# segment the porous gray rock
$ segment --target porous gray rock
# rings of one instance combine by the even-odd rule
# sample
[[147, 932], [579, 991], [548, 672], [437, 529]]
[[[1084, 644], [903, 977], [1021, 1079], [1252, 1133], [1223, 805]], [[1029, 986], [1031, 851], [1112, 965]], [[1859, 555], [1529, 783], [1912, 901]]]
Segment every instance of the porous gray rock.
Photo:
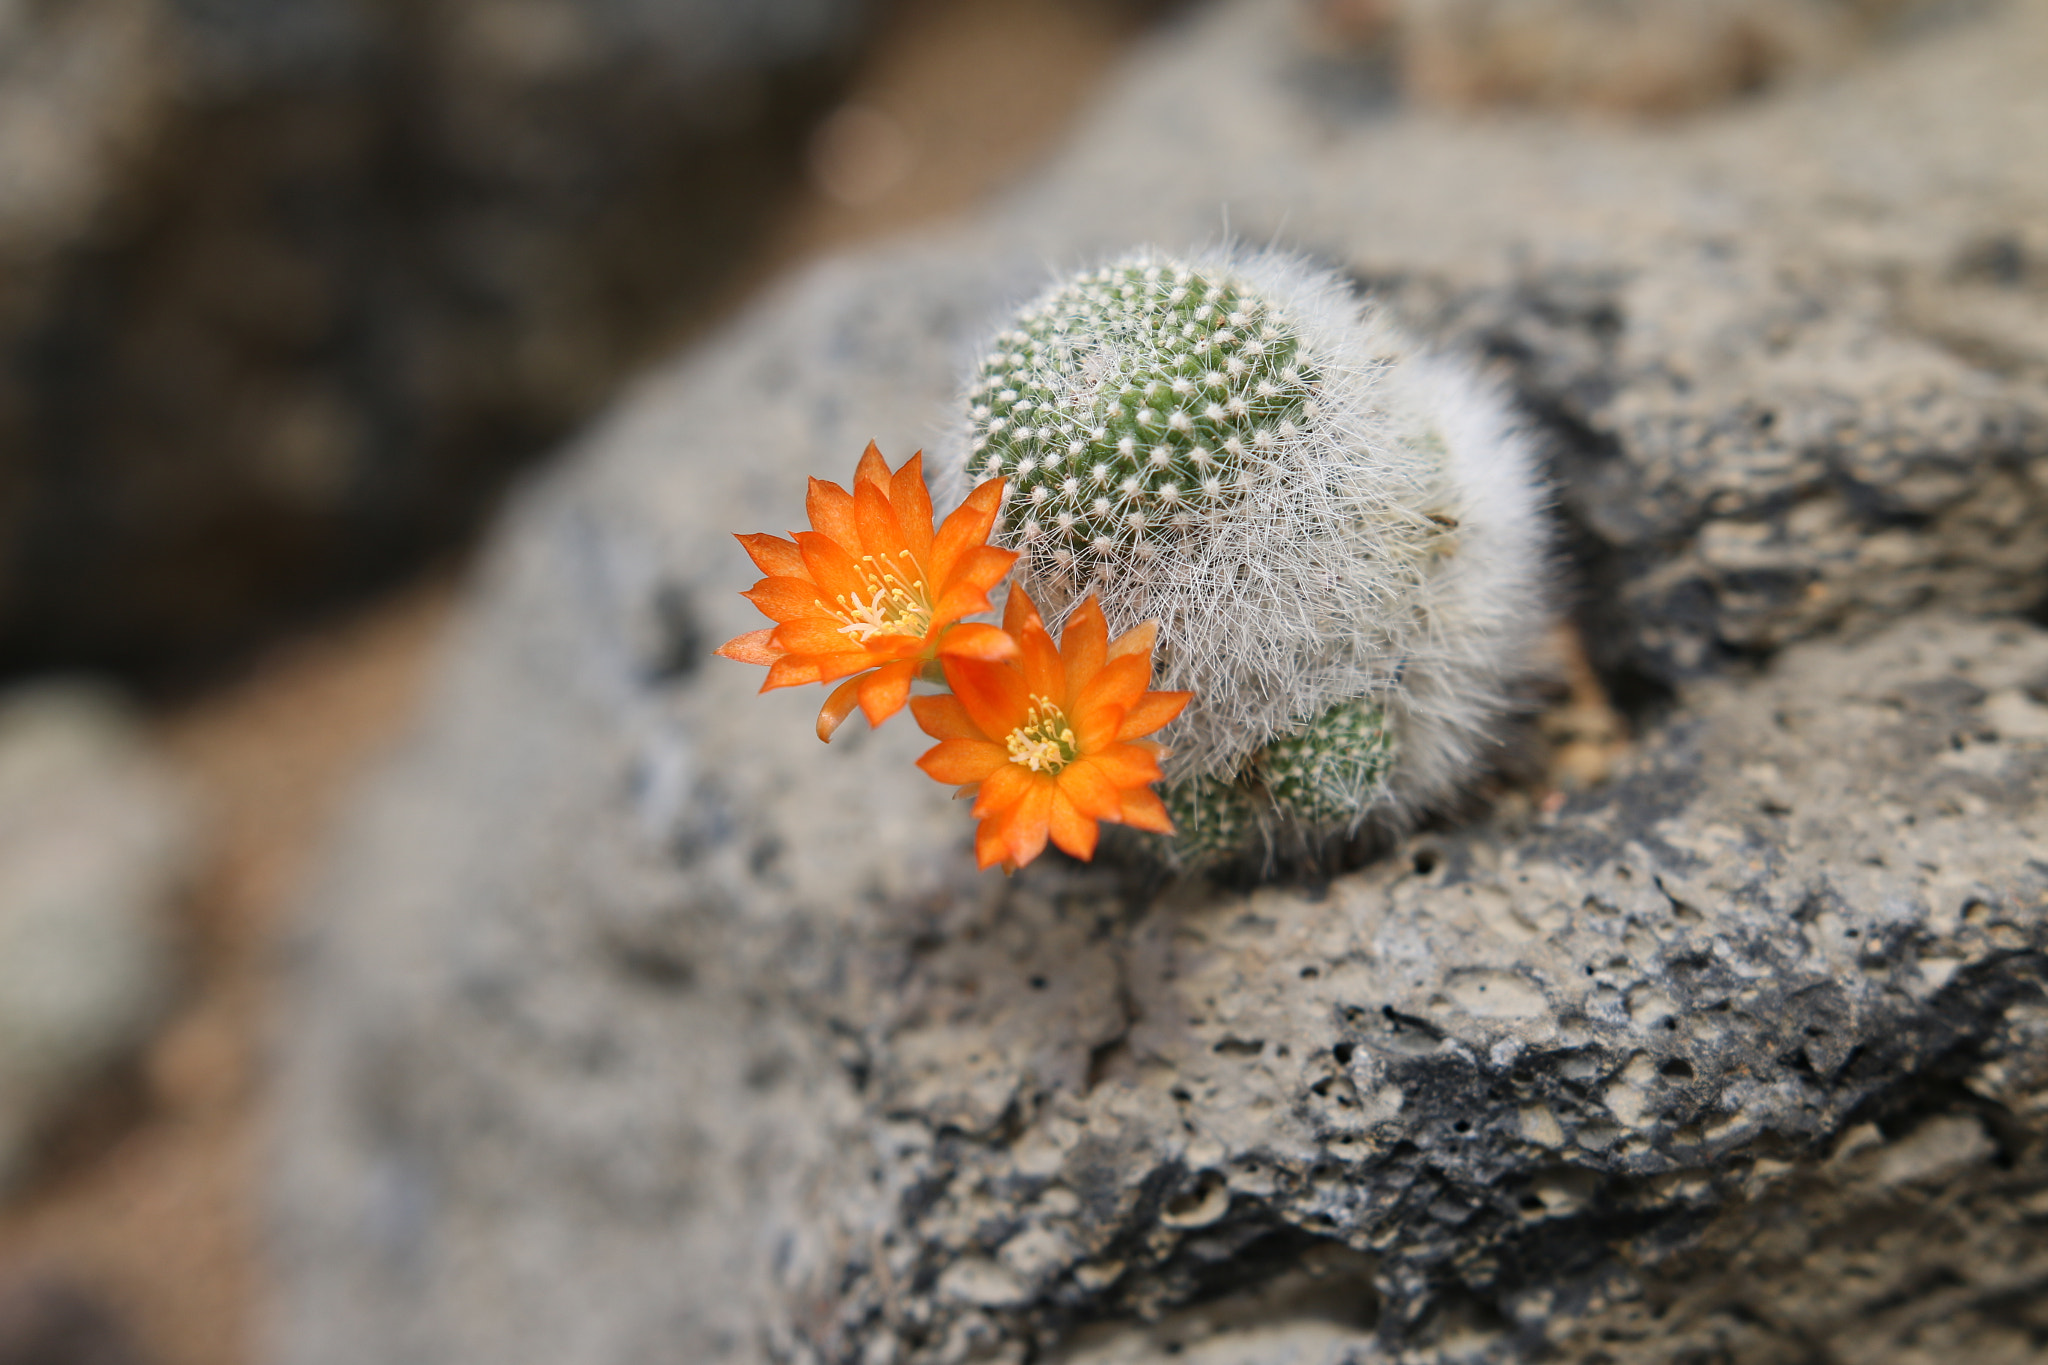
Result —
[[176, 898], [196, 862], [199, 822], [188, 794], [145, 747], [136, 720], [113, 694], [86, 682], [46, 681], [0, 694], [0, 1193], [18, 1182], [46, 1125], [125, 1053], [138, 1046], [171, 998], [174, 980], [171, 916]]
[[[2028, 51], [2048, 19], [2017, 7], [1836, 86], [1657, 134], [1450, 123], [1304, 94], [1263, 6], [1219, 8], [1139, 62], [1069, 156], [980, 225], [813, 270], [651, 384], [513, 510], [416, 736], [344, 828], [296, 949], [296, 1012], [279, 1077], [279, 1354], [284, 1361], [1140, 1362], [1586, 1361], [2009, 1358], [2037, 1349], [2048, 1189], [2048, 633], [2009, 612], [2038, 592], [2044, 530], [2038, 392], [1916, 331], [1901, 298], [1958, 319], [1978, 296], [1952, 252], [2036, 202], [2042, 184], [2015, 131], [1949, 136], [2039, 109]], [[1222, 197], [1249, 235], [1276, 225], [1377, 282], [1440, 338], [1490, 341], [1557, 450], [1602, 654], [1676, 688], [1619, 777], [1555, 810], [1436, 830], [1330, 881], [1234, 889], [1044, 861], [1009, 882], [972, 872], [965, 813], [910, 765], [923, 742], [906, 722], [816, 745], [810, 695], [753, 696], [759, 675], [706, 654], [755, 622], [733, 592], [752, 578], [725, 533], [790, 525], [807, 472], [842, 479], [865, 440], [941, 430], [967, 340], [1040, 280], [1041, 256], [1201, 235]], [[2030, 357], [2032, 247], [2019, 247], [2007, 334]], [[1767, 550], [1812, 578], [1774, 594], [1728, 546]]]
[[1323, 42], [1359, 61], [1390, 57], [1399, 63], [1406, 92], [1448, 105], [1553, 105], [1615, 113], [1669, 115], [1717, 104], [1786, 80], [1837, 70], [1853, 62], [1868, 45], [1942, 16], [1942, 0], [1649, 0], [1620, 9], [1593, 0], [1301, 0]]

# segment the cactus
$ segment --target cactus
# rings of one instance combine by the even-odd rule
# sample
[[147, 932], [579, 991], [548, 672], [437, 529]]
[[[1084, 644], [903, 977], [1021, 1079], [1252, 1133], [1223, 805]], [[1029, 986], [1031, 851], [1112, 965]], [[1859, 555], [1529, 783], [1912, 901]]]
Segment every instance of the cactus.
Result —
[[1349, 834], [1371, 819], [1397, 826], [1446, 798], [1467, 778], [1497, 731], [1543, 615], [1541, 499], [1530, 456], [1499, 395], [1457, 360], [1426, 353], [1333, 275], [1276, 252], [1211, 251], [1178, 258], [1147, 249], [1055, 285], [996, 336], [967, 391], [967, 414], [941, 467], [958, 493], [978, 478], [1007, 478], [994, 540], [1022, 552], [1021, 579], [1054, 624], [1095, 591], [1114, 630], [1158, 620], [1161, 686], [1195, 691], [1198, 700], [1160, 737], [1171, 746], [1164, 797], [1180, 831], [1166, 854], [1183, 863]]

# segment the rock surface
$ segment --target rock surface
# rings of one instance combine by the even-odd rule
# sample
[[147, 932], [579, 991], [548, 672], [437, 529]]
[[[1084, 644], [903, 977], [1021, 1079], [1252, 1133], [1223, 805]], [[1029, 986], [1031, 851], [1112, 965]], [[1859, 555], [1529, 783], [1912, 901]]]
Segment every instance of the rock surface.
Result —
[[50, 682], [0, 695], [0, 1191], [21, 1175], [36, 1138], [64, 1105], [142, 1039], [169, 1000], [172, 988], [170, 905], [196, 860], [197, 821], [184, 794], [141, 743], [135, 720], [110, 696], [83, 683]]
[[[1310, 81], [1260, 4], [1218, 8], [1140, 61], [1068, 157], [980, 226], [811, 272], [645, 390], [511, 516], [417, 738], [348, 824], [298, 950], [302, 1008], [279, 1080], [284, 1361], [1139, 1362], [1601, 1361], [2026, 1359], [2041, 1350], [2048, 1154], [2048, 634], [2022, 619], [2048, 561], [2037, 229], [2048, 175], [2024, 150], [2044, 111], [2034, 61], [2048, 16], [2019, 5], [1852, 78], [1684, 129], [1624, 134], [1399, 115]], [[753, 696], [758, 678], [705, 654], [749, 621], [729, 531], [787, 526], [805, 472], [840, 478], [867, 438], [935, 430], [977, 328], [1040, 281], [1041, 259], [1212, 232], [1219, 200], [1248, 237], [1278, 228], [1379, 283], [1412, 321], [1495, 352], [1555, 449], [1580, 594], [1611, 675], [1675, 687], [1622, 776], [1545, 817], [1441, 829], [1328, 884], [1234, 890], [1043, 862], [1009, 883], [972, 873], [964, 814], [909, 765], [923, 741], [903, 723], [818, 748], [809, 695]]]
[[1864, 47], [1943, 14], [1942, 0], [1646, 0], [1620, 9], [1596, 0], [1303, 0], [1313, 26], [1325, 43], [1362, 61], [1388, 55], [1399, 64], [1405, 91], [1420, 99], [1457, 106], [1498, 104], [1555, 105], [1613, 113], [1669, 115], [1721, 103], [1776, 83], [1838, 69], [1854, 61]]
[[51, 5], [10, 2], [0, 6], [0, 432], [0, 669], [171, 666], [242, 645], [267, 627], [401, 572], [472, 525], [507, 474], [597, 407], [625, 372], [673, 333], [677, 313], [713, 295], [794, 179], [804, 126], [835, 88], [868, 13], [860, 0], [642, 4], [610, 0], [81, 0]]
[[132, 1337], [116, 1313], [94, 1295], [62, 1281], [26, 1276], [12, 1276], [0, 1281], [0, 1365], [147, 1365], [147, 1358], [133, 1344]]

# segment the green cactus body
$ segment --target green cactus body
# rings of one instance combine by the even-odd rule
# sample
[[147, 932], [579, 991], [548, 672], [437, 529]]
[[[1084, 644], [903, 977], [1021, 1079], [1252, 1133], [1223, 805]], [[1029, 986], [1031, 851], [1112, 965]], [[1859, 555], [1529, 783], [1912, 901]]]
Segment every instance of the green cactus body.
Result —
[[1175, 830], [1171, 836], [1144, 836], [1155, 841], [1166, 862], [1176, 865], [1197, 865], [1231, 858], [1252, 849], [1261, 837], [1264, 803], [1261, 793], [1248, 782], [1196, 776], [1166, 785], [1160, 793]]
[[1176, 832], [1160, 844], [1166, 861], [1178, 865], [1197, 865], [1236, 857], [1279, 839], [1296, 844], [1352, 830], [1384, 795], [1398, 749], [1385, 707], [1369, 698], [1337, 704], [1252, 754], [1235, 780], [1196, 776], [1168, 785], [1162, 794]]
[[1379, 794], [1392, 767], [1396, 746], [1384, 706], [1367, 698], [1338, 704], [1303, 725], [1298, 731], [1276, 738], [1255, 756], [1252, 764], [1281, 815], [1310, 828], [1336, 828], [1353, 824]]
[[1011, 482], [997, 534], [1024, 546], [1054, 577], [1103, 577], [1123, 557], [1144, 559], [1188, 532], [1238, 493], [1247, 450], [1267, 450], [1295, 435], [1319, 383], [1317, 370], [1300, 356], [1300, 338], [1267, 303], [1231, 283], [1187, 267], [1135, 261], [1092, 272], [1059, 289], [998, 336], [969, 391], [973, 423], [971, 464], [981, 478], [1004, 476]]

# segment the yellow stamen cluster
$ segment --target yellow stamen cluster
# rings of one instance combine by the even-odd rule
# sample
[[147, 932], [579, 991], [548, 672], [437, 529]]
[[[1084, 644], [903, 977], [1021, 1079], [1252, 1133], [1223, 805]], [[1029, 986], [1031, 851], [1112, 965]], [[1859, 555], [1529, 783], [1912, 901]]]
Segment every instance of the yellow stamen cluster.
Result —
[[1007, 736], [1007, 748], [1012, 761], [1036, 772], [1055, 774], [1078, 756], [1078, 744], [1062, 710], [1049, 699], [1033, 693], [1026, 722]]
[[898, 553], [908, 566], [908, 579], [866, 554], [862, 558], [862, 576], [873, 598], [864, 601], [859, 593], [837, 596], [838, 611], [834, 614], [845, 623], [838, 630], [863, 645], [875, 635], [923, 637], [931, 626], [932, 608], [923, 575], [908, 549]]

